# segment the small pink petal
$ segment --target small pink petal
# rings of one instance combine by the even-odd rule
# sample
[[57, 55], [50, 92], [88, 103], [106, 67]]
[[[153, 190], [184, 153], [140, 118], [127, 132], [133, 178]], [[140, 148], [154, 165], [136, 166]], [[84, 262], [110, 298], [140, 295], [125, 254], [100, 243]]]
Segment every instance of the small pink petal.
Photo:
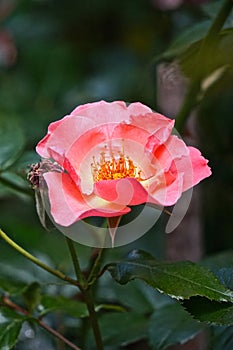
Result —
[[169, 206], [175, 204], [180, 197], [182, 193], [183, 185], [183, 174], [177, 174], [177, 172], [173, 173], [171, 169], [166, 172], [161, 171], [155, 174], [152, 178], [142, 181], [142, 185], [147, 188], [150, 198], [153, 198], [154, 203], [164, 206]]
[[206, 164], [208, 164], [208, 160], [203, 157], [198, 149], [189, 146], [188, 148], [189, 150], [192, 166], [192, 173], [193, 179], [192, 177], [192, 182], [191, 186], [183, 189], [184, 191], [189, 188], [197, 184], [202, 180], [207, 177], [209, 177], [212, 173], [210, 167]]
[[141, 145], [145, 146], [150, 135], [145, 129], [136, 126], [131, 124], [121, 123], [117, 125], [116, 125], [112, 133], [112, 139], [129, 140], [134, 141], [141, 144]]
[[128, 112], [130, 116], [130, 122], [134, 116], [139, 116], [143, 114], [151, 113], [152, 111], [149, 107], [139, 102], [136, 102], [129, 104], [127, 107]]
[[165, 206], [169, 206], [174, 205], [181, 196], [182, 195], [183, 183], [183, 178], [182, 174], [179, 174], [173, 182], [169, 183], [167, 183], [165, 187], [161, 186], [160, 187], [159, 189], [158, 187], [154, 193], [154, 196], [152, 195], [153, 198], [162, 205]]
[[81, 108], [79, 107], [72, 111], [71, 115], [74, 116], [80, 116], [88, 118], [94, 122], [96, 126], [99, 126], [103, 124], [109, 123], [120, 122], [128, 119], [128, 114], [126, 104], [122, 101], [117, 101], [109, 103], [104, 101], [98, 101], [100, 102], [96, 102], [82, 106]]
[[159, 113], [151, 112], [152, 113], [147, 113], [142, 115], [136, 116], [131, 116], [130, 121], [133, 125], [137, 126], [149, 132], [151, 136], [155, 136], [157, 140], [159, 144], [160, 144], [166, 141], [170, 135], [172, 130], [174, 126], [175, 121], [160, 114]]

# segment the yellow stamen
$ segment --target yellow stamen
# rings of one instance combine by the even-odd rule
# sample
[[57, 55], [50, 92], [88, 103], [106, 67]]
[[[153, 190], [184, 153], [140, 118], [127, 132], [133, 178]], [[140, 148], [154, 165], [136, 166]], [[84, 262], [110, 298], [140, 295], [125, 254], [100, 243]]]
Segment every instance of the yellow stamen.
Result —
[[113, 180], [125, 178], [129, 177], [131, 178], [135, 178], [139, 181], [142, 180], [140, 174], [141, 176], [141, 171], [128, 156], [125, 156], [124, 151], [124, 145], [122, 145], [122, 150], [117, 157], [113, 152], [108, 152], [107, 147], [105, 147], [106, 151], [101, 152], [99, 161], [96, 161], [95, 157], [93, 157], [93, 162], [91, 165], [92, 169], [92, 173], [94, 182], [97, 182], [103, 180]]

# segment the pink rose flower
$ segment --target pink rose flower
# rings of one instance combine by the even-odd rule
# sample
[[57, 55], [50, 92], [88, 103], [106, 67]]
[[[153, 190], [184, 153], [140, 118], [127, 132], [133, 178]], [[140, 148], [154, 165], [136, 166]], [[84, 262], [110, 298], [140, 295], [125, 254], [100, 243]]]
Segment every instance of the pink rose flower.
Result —
[[197, 184], [203, 179], [211, 175], [211, 170], [207, 165], [207, 161], [196, 148], [186, 146], [182, 140], [172, 133], [174, 121], [158, 113], [153, 112], [150, 108], [138, 102], [127, 105], [121, 101], [109, 103], [101, 101], [79, 106], [70, 114], [59, 120], [50, 124], [47, 135], [38, 143], [36, 149], [42, 158], [49, 159], [59, 164], [60, 171], [49, 171], [44, 173], [43, 177], [47, 185], [52, 217], [56, 223], [65, 227], [90, 216], [115, 217], [127, 214], [132, 206], [148, 202], [161, 206], [169, 206], [175, 204], [183, 192]]

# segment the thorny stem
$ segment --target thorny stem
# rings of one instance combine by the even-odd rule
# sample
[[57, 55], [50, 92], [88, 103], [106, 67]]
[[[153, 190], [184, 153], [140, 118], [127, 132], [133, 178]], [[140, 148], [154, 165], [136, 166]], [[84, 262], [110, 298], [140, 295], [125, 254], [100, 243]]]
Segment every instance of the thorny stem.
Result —
[[82, 273], [76, 252], [73, 243], [74, 242], [67, 237], [66, 238], [67, 242], [73, 263], [77, 279], [79, 281], [80, 285], [80, 289], [83, 295], [88, 309], [90, 322], [93, 332], [95, 339], [96, 345], [96, 349], [99, 350], [104, 350], [103, 345], [102, 338], [99, 326], [96, 312], [93, 297], [92, 290], [91, 286], [84, 277]]
[[200, 88], [202, 79], [204, 78], [205, 66], [203, 63], [206, 59], [206, 55], [210, 54], [214, 48], [217, 41], [216, 37], [219, 32], [224, 24], [233, 6], [233, 0], [225, 0], [218, 14], [212, 24], [204, 40], [203, 41], [198, 53], [197, 58], [194, 69], [196, 69], [196, 76], [191, 83], [187, 92], [185, 99], [181, 108], [176, 118], [176, 127], [179, 131], [183, 130], [185, 123], [191, 112], [198, 102], [198, 96], [200, 92]]
[[3, 296], [2, 301], [3, 305], [8, 307], [9, 308], [26, 316], [31, 316], [31, 318], [35, 321], [43, 328], [60, 340], [66, 344], [71, 348], [75, 350], [81, 350], [81, 349], [71, 342], [61, 334], [49, 326], [41, 320], [42, 319], [32, 317], [28, 311], [20, 306], [11, 301], [7, 296]]
[[21, 254], [34, 263], [43, 269], [61, 279], [71, 284], [79, 287], [79, 282], [65, 275], [65, 274], [58, 270], [54, 269], [49, 266], [45, 264], [41, 261], [35, 257], [25, 250], [11, 239], [0, 229], [0, 237], [2, 237], [7, 244], [8, 244], [16, 250]]

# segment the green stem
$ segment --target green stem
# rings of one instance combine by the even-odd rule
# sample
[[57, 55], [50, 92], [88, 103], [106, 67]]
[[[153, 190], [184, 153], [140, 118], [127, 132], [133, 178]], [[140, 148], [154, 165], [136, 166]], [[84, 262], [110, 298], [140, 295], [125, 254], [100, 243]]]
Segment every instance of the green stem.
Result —
[[85, 299], [89, 314], [89, 317], [92, 329], [94, 334], [96, 345], [96, 349], [99, 350], [104, 350], [102, 339], [98, 322], [97, 315], [95, 310], [93, 297], [91, 288], [87, 289], [88, 290], [83, 291], [83, 294]]
[[21, 254], [29, 260], [31, 261], [43, 269], [57, 277], [73, 285], [78, 286], [79, 286], [79, 283], [71, 278], [67, 276], [60, 271], [52, 268], [45, 264], [41, 261], [32, 255], [21, 247], [11, 239], [0, 229], [0, 237], [2, 237], [4, 241]]
[[66, 238], [67, 242], [73, 263], [77, 279], [79, 282], [81, 291], [84, 297], [88, 310], [89, 314], [89, 318], [94, 335], [96, 344], [96, 349], [99, 350], [104, 350], [100, 331], [96, 312], [92, 293], [91, 285], [89, 285], [87, 281], [84, 277], [82, 273], [76, 252], [73, 243], [73, 241], [67, 237]]
[[205, 66], [204, 62], [207, 55], [209, 56], [215, 47], [216, 42], [217, 42], [216, 38], [219, 32], [224, 24], [232, 9], [233, 5], [233, 0], [225, 0], [218, 14], [212, 24], [205, 38], [204, 39], [197, 55], [197, 60], [196, 60], [194, 69], [196, 69], [196, 78], [194, 78], [190, 85], [186, 95], [182, 106], [176, 118], [176, 128], [181, 132], [183, 129], [186, 121], [198, 101], [198, 97], [200, 90], [201, 82], [204, 77], [205, 71]]
[[99, 271], [101, 262], [102, 260], [104, 250], [103, 248], [99, 248], [95, 253], [95, 259], [93, 264], [90, 270], [88, 277], [88, 284], [90, 285], [94, 284], [98, 276]]
[[74, 245], [72, 240], [66, 236], [66, 239], [70, 253], [72, 260], [76, 276], [77, 280], [82, 288], [82, 289], [86, 289], [87, 287], [87, 283], [83, 276], [82, 272], [77, 255], [75, 250]]
[[185, 98], [179, 112], [176, 117], [176, 121], [175, 125], [176, 129], [180, 132], [182, 132], [186, 122], [190, 114], [194, 108], [197, 104], [199, 91], [200, 91], [200, 84], [199, 80], [193, 80], [188, 88], [188, 90], [185, 96]]
[[221, 8], [210, 28], [205, 39], [205, 45], [203, 42], [203, 46], [205, 46], [209, 44], [212, 40], [215, 40], [216, 36], [221, 29], [230, 13], [233, 7], [233, 1], [231, 0], [225, 0]]
[[[92, 252], [92, 254], [90, 260], [90, 266], [87, 280], [89, 285], [90, 285], [94, 284], [96, 280], [99, 276], [100, 267], [103, 257], [104, 249], [102, 248], [95, 248]], [[106, 219], [101, 226], [101, 228], [106, 228], [107, 230], [108, 224], [108, 220]]]

